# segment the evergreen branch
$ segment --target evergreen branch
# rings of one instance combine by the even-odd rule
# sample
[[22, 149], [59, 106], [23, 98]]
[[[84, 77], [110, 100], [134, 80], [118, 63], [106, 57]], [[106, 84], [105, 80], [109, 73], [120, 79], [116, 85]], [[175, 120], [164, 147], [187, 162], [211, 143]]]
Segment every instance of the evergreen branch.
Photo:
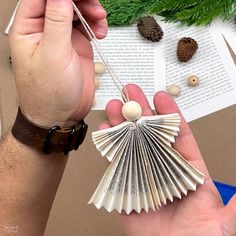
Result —
[[159, 2], [161, 3], [155, 5], [153, 9], [149, 12], [157, 14], [164, 12], [178, 12], [178, 11], [186, 9], [190, 7], [193, 7], [199, 4], [202, 0], [194, 0], [196, 1], [188, 0], [183, 0], [175, 1], [167, 0], [163, 0]]
[[121, 0], [117, 1], [111, 0], [101, 0], [101, 4], [103, 5], [106, 10], [108, 14], [108, 19], [109, 25], [126, 25], [131, 24], [135, 22], [145, 15], [146, 13], [145, 9], [147, 9], [150, 1], [146, 0], [142, 1], [143, 0]]
[[230, 9], [232, 5], [232, 1], [228, 1], [228, 2], [223, 0], [217, 1], [216, 1], [213, 5], [212, 0], [204, 0], [203, 2], [194, 8], [176, 13], [175, 18], [176, 16], [176, 20], [183, 22], [182, 23], [190, 25], [190, 24], [203, 25], [209, 25], [216, 17], [229, 16], [229, 9]]
[[155, 14], [162, 15], [166, 21], [176, 22], [178, 21], [184, 24], [190, 25], [194, 24], [199, 25], [207, 25], [211, 23], [216, 17], [220, 17], [224, 20], [236, 15], [236, 0], [171, 0], [101, 0], [102, 4], [108, 13], [108, 19], [109, 25], [126, 25], [131, 24], [137, 21], [145, 15]]

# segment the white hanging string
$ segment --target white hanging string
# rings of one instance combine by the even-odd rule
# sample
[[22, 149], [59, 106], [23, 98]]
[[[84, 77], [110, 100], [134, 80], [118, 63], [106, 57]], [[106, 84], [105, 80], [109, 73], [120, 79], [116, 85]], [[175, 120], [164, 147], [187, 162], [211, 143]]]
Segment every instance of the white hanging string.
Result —
[[109, 64], [109, 63], [104, 55], [104, 54], [101, 47], [100, 46], [96, 37], [89, 25], [86, 21], [77, 7], [73, 1], [73, 7], [75, 12], [79, 18], [89, 37], [93, 43], [98, 53], [106, 68], [110, 74], [113, 81], [115, 85], [121, 94], [122, 97], [125, 102], [127, 102], [129, 101], [128, 94], [126, 87], [124, 86], [120, 80], [112, 70], [110, 65]]

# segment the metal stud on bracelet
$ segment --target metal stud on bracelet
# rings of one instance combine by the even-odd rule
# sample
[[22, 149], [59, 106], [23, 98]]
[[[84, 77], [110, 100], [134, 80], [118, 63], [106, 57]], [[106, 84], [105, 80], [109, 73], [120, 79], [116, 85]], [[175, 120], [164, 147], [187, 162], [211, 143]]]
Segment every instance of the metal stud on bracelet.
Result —
[[64, 151], [64, 155], [68, 155], [69, 151], [70, 153], [71, 144], [73, 140], [76, 130], [75, 127], [72, 127], [72, 129], [69, 135], [68, 140], [65, 146]]
[[52, 136], [54, 133], [56, 131], [62, 129], [58, 126], [55, 126], [53, 127], [49, 130], [45, 140], [44, 142], [43, 149], [44, 154], [48, 154], [47, 155], [52, 153], [52, 147], [51, 149], [52, 144], [51, 140]]
[[88, 125], [87, 124], [83, 122], [82, 127], [79, 131], [79, 139], [78, 139], [76, 144], [74, 148], [74, 150], [78, 150], [79, 146], [83, 143], [84, 139], [85, 139], [88, 128]]

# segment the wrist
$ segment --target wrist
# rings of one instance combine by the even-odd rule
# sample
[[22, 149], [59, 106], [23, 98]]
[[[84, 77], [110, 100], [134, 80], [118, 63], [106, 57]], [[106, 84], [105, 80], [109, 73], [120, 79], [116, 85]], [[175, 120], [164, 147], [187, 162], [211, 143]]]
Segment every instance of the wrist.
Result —
[[34, 124], [42, 128], [47, 129], [52, 128], [50, 127], [58, 126], [62, 128], [69, 128], [77, 124], [79, 122], [71, 121], [52, 121], [48, 120], [35, 117], [30, 117], [32, 116], [25, 115], [28, 120]]
[[58, 126], [62, 128], [69, 128], [77, 124], [79, 122], [77, 121], [68, 120], [64, 120], [62, 119], [58, 120], [58, 118], [54, 120], [52, 119], [47, 118], [43, 118], [39, 116], [28, 115], [30, 114], [23, 111], [25, 110], [21, 109], [21, 110], [23, 114], [29, 121], [38, 126], [45, 129], [50, 129], [51, 127]]

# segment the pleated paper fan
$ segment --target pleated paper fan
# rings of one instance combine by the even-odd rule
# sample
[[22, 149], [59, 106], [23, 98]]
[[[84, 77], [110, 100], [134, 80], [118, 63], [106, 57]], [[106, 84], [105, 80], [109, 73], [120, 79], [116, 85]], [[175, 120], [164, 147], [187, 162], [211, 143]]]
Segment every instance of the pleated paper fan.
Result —
[[109, 212], [116, 210], [120, 213], [124, 210], [128, 215], [133, 210], [140, 213], [143, 208], [147, 213], [150, 209], [155, 210], [162, 206], [167, 204], [168, 200], [173, 203], [174, 197], [181, 199], [183, 195], [187, 195], [188, 190], [196, 191], [197, 184], [203, 184], [204, 180], [204, 175], [184, 159], [176, 150], [171, 147], [171, 142], [174, 142], [179, 130], [180, 118], [179, 114], [170, 114], [166, 115], [162, 115], [141, 117], [140, 119], [134, 122], [126, 121], [117, 126], [99, 131], [93, 132], [92, 137], [95, 145], [102, 155], [106, 157], [111, 162], [105, 174], [89, 202], [92, 203], [99, 209], [103, 207]]

